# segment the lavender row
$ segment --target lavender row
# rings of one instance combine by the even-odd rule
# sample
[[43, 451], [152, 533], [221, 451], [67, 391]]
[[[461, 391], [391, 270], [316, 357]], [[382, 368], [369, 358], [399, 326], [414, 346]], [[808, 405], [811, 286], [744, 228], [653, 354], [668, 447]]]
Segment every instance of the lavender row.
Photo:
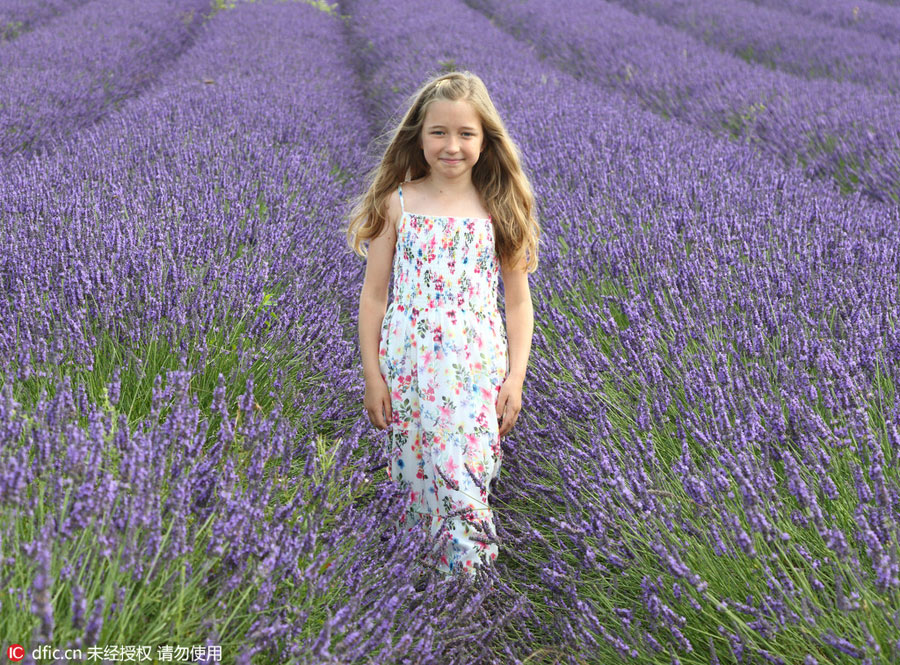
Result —
[[[354, 165], [353, 137], [323, 131], [316, 103], [359, 131], [366, 127], [344, 95], [295, 98], [283, 81], [301, 74], [309, 87], [334, 74], [328, 61], [300, 65], [298, 47], [287, 49], [282, 32], [270, 37], [267, 51], [250, 57], [235, 45], [246, 46], [257, 27], [251, 10], [229, 28], [206, 31], [202, 47], [186, 55], [162, 88], [135, 100], [93, 128], [55, 146], [53, 154], [27, 159], [17, 155], [0, 181], [0, 206], [5, 222], [0, 232], [4, 297], [0, 319], [7, 333], [0, 337], [0, 361], [5, 372], [17, 365], [20, 378], [27, 378], [32, 359], [53, 366], [64, 361], [90, 369], [96, 345], [85, 331], [98, 324], [121, 340], [140, 345], [163, 335], [171, 343], [182, 336], [201, 337], [229, 315], [237, 317], [271, 307], [280, 314], [276, 322], [265, 316], [250, 321], [249, 333], [303, 335], [302, 315], [286, 306], [302, 297], [302, 289], [281, 284], [286, 276], [337, 289], [339, 269], [314, 270], [315, 261], [300, 250], [319, 233], [320, 220], [336, 218], [336, 201], [347, 194], [338, 178]], [[273, 8], [256, 20], [268, 26]], [[319, 314], [322, 324], [338, 314]]]
[[[0, 560], [3, 564], [4, 595], [1, 609], [5, 631], [33, 644], [53, 642], [61, 648], [86, 650], [93, 645], [122, 643], [122, 636], [156, 649], [165, 643], [219, 645], [225, 663], [287, 662], [289, 655], [318, 658], [330, 644], [328, 635], [377, 616], [390, 620], [412, 588], [401, 575], [388, 576], [387, 571], [412, 568], [415, 549], [426, 543], [419, 532], [405, 539], [383, 533], [385, 520], [398, 520], [402, 499], [389, 491], [369, 499], [363, 512], [358, 498], [372, 480], [348, 462], [362, 431], [347, 431], [352, 437], [338, 444], [331, 463], [319, 454], [319, 442], [276, 409], [266, 415], [253, 408], [259, 395], [251, 380], [230, 400], [222, 375], [210, 396], [198, 402], [194, 373], [176, 370], [158, 378], [146, 421], [130, 426], [117, 380], [108, 385], [110, 402], [104, 407], [89, 398], [83, 385], [60, 384], [32, 405], [14, 401], [7, 386], [0, 395], [0, 422], [9, 438], [0, 449]], [[314, 640], [299, 639], [321, 609], [321, 594], [343, 588], [350, 589], [350, 601]], [[393, 603], [367, 606], [363, 594], [369, 585], [397, 586]], [[382, 566], [373, 570], [372, 560], [384, 556]], [[393, 651], [399, 657], [406, 655], [403, 643]], [[466, 609], [459, 616], [477, 615], [476, 609]], [[35, 664], [28, 651], [24, 663]]]
[[9, 0], [0, 10], [0, 43], [10, 40], [34, 28], [41, 23], [58, 16], [89, 1], [90, 0]]
[[209, 0], [151, 0], [124, 0], [111, 4], [96, 2], [88, 3], [10, 43], [0, 44], [0, 157], [0, 163], [19, 151], [30, 154], [44, 148], [54, 141], [98, 120], [124, 100], [147, 89], [165, 68], [189, 47], [211, 6]]
[[[852, 650], [874, 659], [896, 657], [890, 601], [900, 582], [894, 556], [900, 488], [897, 475], [900, 411], [888, 388], [897, 384], [900, 336], [890, 317], [897, 305], [896, 273], [900, 265], [897, 213], [856, 195], [846, 198], [741, 146], [715, 139], [678, 122], [666, 122], [548, 67], [488, 22], [456, 2], [415, 14], [392, 2], [346, 2], [370, 94], [383, 120], [397, 113], [404, 94], [443, 63], [473, 70], [485, 79], [533, 174], [546, 240], [534, 289], [536, 328], [523, 413], [505, 452], [500, 506], [523, 509], [497, 511], [501, 574], [523, 587], [546, 590], [537, 633], [574, 656], [669, 661], [669, 654], [770, 656], [776, 662]], [[870, 641], [860, 639], [855, 612], [865, 597]], [[467, 23], [470, 37], [440, 29], [453, 20]], [[780, 649], [781, 639], [794, 641], [789, 653]]]
[[[308, 657], [314, 663], [330, 647], [355, 658], [381, 644], [400, 659], [414, 653], [439, 658], [431, 645], [406, 638], [397, 646], [383, 630], [359, 640], [354, 627], [374, 618], [417, 634], [432, 618], [398, 614], [414, 568], [415, 548], [398, 536], [382, 540], [382, 512], [403, 504], [385, 488], [365, 509], [336, 502], [333, 489], [360, 488], [367, 465], [351, 469], [348, 462], [369, 446], [356, 347], [342, 323], [353, 300], [345, 284], [362, 282], [363, 264], [348, 255], [339, 225], [344, 201], [360, 186], [358, 172], [368, 128], [357, 87], [335, 88], [333, 81], [353, 81], [340, 20], [303, 3], [244, 3], [204, 26], [193, 47], [155, 89], [41, 156], [12, 158], [15, 167], [0, 174], [0, 267], [2, 336], [0, 350], [4, 383], [25, 397], [32, 382], [53, 384], [57, 371], [99, 380], [117, 421], [96, 406], [105, 403], [83, 385], [15, 405], [7, 393], [0, 421], [5, 431], [31, 431], [2, 441], [2, 556], [29, 573], [21, 607], [42, 618], [36, 642], [52, 634], [58, 644], [70, 637], [88, 645], [129, 630], [126, 586], [144, 579], [170, 598], [172, 569], [186, 571], [186, 585], [199, 587], [205, 615], [199, 639], [244, 644], [240, 662]], [[83, 573], [53, 581], [72, 589], [74, 607], [47, 609], [49, 559], [65, 559], [92, 516], [97, 522], [96, 548]], [[71, 581], [99, 579], [103, 565], [90, 562], [123, 550], [120, 568], [131, 574], [114, 609]], [[48, 487], [49, 497], [80, 496], [63, 514], [64, 501], [44, 505], [60, 526], [37, 525], [33, 540], [14, 550], [12, 535], [43, 495], [27, 488]], [[321, 594], [346, 588], [350, 601], [305, 642], [308, 618]], [[323, 477], [313, 432], [328, 427], [340, 434], [331, 471]], [[152, 348], [180, 355], [179, 371], [154, 374]], [[451, 625], [470, 627], [486, 620], [474, 606], [450, 618]], [[237, 615], [253, 617], [241, 633], [228, 621], [251, 588], [254, 592]], [[365, 593], [373, 586], [393, 599], [374, 608]], [[315, 476], [308, 492], [289, 494], [302, 478]], [[106, 337], [123, 360], [103, 358]], [[142, 407], [148, 382], [153, 391], [147, 414]], [[74, 426], [77, 416], [88, 419], [87, 433]], [[117, 452], [118, 466], [97, 462]], [[42, 568], [24, 568], [35, 554]], [[269, 508], [287, 492], [293, 499]], [[235, 369], [217, 378], [218, 366]]]
[[690, 3], [658, 3], [651, 0], [613, 0], [631, 11], [642, 14], [683, 31], [717, 49], [734, 54], [748, 61], [790, 72], [802, 78], [826, 78], [857, 83], [875, 90], [884, 89], [895, 94], [900, 88], [900, 46], [871, 34], [864, 36], [847, 29], [826, 26], [816, 20], [788, 13], [781, 8], [758, 7], [741, 0], [714, 2], [710, 0], [695, 0]]
[[859, 31], [864, 34], [871, 34], [896, 43], [900, 43], [900, 10], [897, 6], [891, 7], [872, 1], [862, 0], [832, 0], [826, 4], [815, 0], [748, 0], [757, 5], [788, 11], [801, 16], [807, 16], [832, 26]]
[[900, 202], [900, 139], [894, 129], [900, 125], [900, 114], [894, 96], [876, 92], [859, 85], [823, 80], [804, 80], [785, 73], [763, 69], [711, 48], [689, 36], [611, 4], [577, 0], [560, 13], [542, 0], [528, 0], [512, 5], [491, 0], [468, 0], [468, 4], [485, 12], [512, 33], [529, 42], [565, 72], [624, 93], [659, 114], [680, 119], [718, 134], [728, 134], [752, 143], [766, 153], [776, 155], [787, 165], [801, 164], [809, 176], [833, 178], [845, 192], [857, 190], [882, 202]]

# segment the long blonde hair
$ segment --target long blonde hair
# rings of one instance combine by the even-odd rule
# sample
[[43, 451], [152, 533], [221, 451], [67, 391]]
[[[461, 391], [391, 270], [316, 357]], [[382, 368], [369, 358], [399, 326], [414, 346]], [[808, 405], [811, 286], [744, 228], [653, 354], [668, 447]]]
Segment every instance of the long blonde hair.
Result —
[[379, 164], [367, 174], [368, 187], [365, 193], [354, 198], [346, 230], [348, 242], [356, 254], [367, 257], [367, 250], [361, 247], [363, 242], [378, 237], [387, 221], [388, 198], [399, 185], [408, 180], [415, 180], [428, 174], [429, 168], [418, 143], [427, 110], [432, 102], [440, 100], [469, 102], [480, 117], [484, 133], [483, 150], [472, 171], [472, 181], [492, 219], [495, 230], [496, 250], [502, 261], [515, 267], [524, 264], [528, 273], [534, 272], [538, 265], [538, 247], [541, 228], [534, 214], [534, 196], [532, 187], [522, 168], [520, 151], [509, 135], [481, 78], [468, 71], [454, 71], [430, 78], [410, 99], [409, 107], [402, 120], [393, 132]]

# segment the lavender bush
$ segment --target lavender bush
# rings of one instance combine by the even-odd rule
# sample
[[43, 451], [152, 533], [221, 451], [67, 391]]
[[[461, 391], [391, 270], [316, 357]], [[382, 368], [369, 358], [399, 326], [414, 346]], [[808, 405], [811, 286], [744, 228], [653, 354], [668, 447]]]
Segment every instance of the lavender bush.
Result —
[[11, 154], [19, 151], [34, 152], [56, 137], [93, 123], [121, 101], [146, 89], [167, 66], [189, 47], [205, 15], [213, 11], [209, 0], [120, 0], [114, 3], [91, 2], [69, 12], [65, 16], [10, 43], [0, 43], [0, 167]]
[[824, 3], [813, 0], [749, 0], [757, 5], [789, 11], [800, 16], [808, 16], [828, 25], [855, 30], [865, 34], [873, 34], [890, 41], [900, 44], [900, 14], [895, 3], [894, 8], [874, 1], [860, 0], [834, 0]]
[[0, 43], [10, 40], [46, 21], [88, 2], [90, 0], [7, 0], [0, 9]]
[[614, 0], [631, 11], [649, 16], [661, 23], [673, 26], [720, 50], [732, 53], [746, 60], [790, 72], [804, 78], [828, 78], [859, 83], [877, 91], [884, 89], [895, 94], [900, 86], [900, 46], [871, 34], [864, 36], [842, 28], [830, 27], [812, 19], [787, 14], [783, 8], [756, 7], [742, 0], [726, 0], [722, 2], [695, 0], [690, 3], [659, 3], [652, 0]]
[[542, 55], [568, 73], [630, 95], [635, 101], [667, 118], [678, 118], [713, 132], [726, 134], [754, 144], [762, 151], [779, 156], [787, 166], [802, 165], [810, 176], [833, 178], [845, 192], [857, 190], [883, 202], [900, 202], [900, 137], [895, 130], [900, 124], [900, 114], [894, 96], [853, 84], [822, 80], [811, 81], [746, 63], [739, 58], [719, 52], [696, 39], [614, 5], [583, 0], [567, 3], [567, 12], [559, 12], [541, 0], [528, 0], [512, 4], [486, 0], [468, 0], [469, 5], [485, 12], [506, 29], [535, 45]]

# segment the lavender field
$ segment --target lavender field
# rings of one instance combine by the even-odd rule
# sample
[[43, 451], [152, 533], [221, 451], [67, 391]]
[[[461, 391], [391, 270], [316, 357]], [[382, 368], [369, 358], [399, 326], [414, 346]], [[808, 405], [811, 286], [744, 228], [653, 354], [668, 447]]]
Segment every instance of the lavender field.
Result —
[[[429, 4], [392, 1], [15, 0], [0, 7], [0, 643], [26, 647], [22, 663], [83, 661], [32, 656], [41, 645], [100, 652], [94, 662], [125, 661], [123, 645], [144, 645], [155, 663], [164, 645], [194, 647], [180, 662], [337, 664], [772, 663], [812, 665], [900, 663], [900, 5], [895, 2], [571, 0], [452, 0]], [[393, 534], [405, 497], [386, 477], [385, 441], [365, 414], [356, 314], [366, 263], [349, 249], [341, 227], [387, 132], [415, 88], [433, 73], [466, 68], [483, 78], [522, 153], [543, 228], [539, 269], [530, 278], [536, 326], [519, 422], [505, 439], [503, 471], [491, 500], [501, 548], [495, 568], [480, 572], [476, 586], [434, 577], [422, 593], [413, 588], [427, 533]]]

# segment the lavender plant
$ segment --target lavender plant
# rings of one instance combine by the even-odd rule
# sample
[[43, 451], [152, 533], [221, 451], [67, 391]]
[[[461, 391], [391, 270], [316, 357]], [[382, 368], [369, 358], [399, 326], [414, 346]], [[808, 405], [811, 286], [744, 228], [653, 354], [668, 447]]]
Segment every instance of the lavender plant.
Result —
[[825, 4], [814, 0], [749, 0], [755, 4], [789, 11], [800, 16], [808, 16], [828, 25], [855, 30], [865, 34], [872, 34], [896, 43], [900, 42], [900, 14], [895, 6], [891, 7], [874, 1], [860, 0], [834, 0]]
[[89, 0], [8, 0], [0, 10], [0, 43], [11, 40], [45, 22], [83, 4]]
[[171, 0], [124, 0], [111, 4], [91, 2], [69, 12], [62, 18], [24, 35], [13, 42], [0, 44], [0, 166], [15, 152], [33, 153], [57, 137], [93, 123], [123, 100], [146, 89], [166, 67], [190, 46], [205, 14], [212, 12], [209, 0], [178, 2]]
[[833, 179], [844, 192], [860, 191], [881, 202], [900, 202], [900, 139], [894, 129], [900, 125], [895, 96], [848, 83], [825, 80], [810, 80], [749, 64], [735, 56], [724, 54], [683, 33], [609, 3], [578, 0], [561, 12], [538, 0], [510, 4], [484, 0], [469, 0], [468, 4], [485, 12], [508, 31], [534, 45], [545, 57], [566, 72], [609, 89], [624, 92], [634, 100], [666, 118], [676, 118], [708, 130], [749, 142], [765, 153], [778, 156], [787, 166], [802, 165], [809, 176]]
[[749, 3], [737, 0], [715, 3], [702, 0], [688, 4], [674, 3], [661, 4], [646, 0], [615, 0], [633, 12], [649, 16], [663, 24], [673, 26], [718, 49], [738, 56], [752, 63], [758, 63], [792, 73], [802, 78], [827, 78], [858, 83], [876, 91], [897, 92], [900, 87], [900, 46], [872, 34], [864, 36], [843, 28], [826, 26], [813, 19], [787, 13], [783, 7], [755, 7]]

